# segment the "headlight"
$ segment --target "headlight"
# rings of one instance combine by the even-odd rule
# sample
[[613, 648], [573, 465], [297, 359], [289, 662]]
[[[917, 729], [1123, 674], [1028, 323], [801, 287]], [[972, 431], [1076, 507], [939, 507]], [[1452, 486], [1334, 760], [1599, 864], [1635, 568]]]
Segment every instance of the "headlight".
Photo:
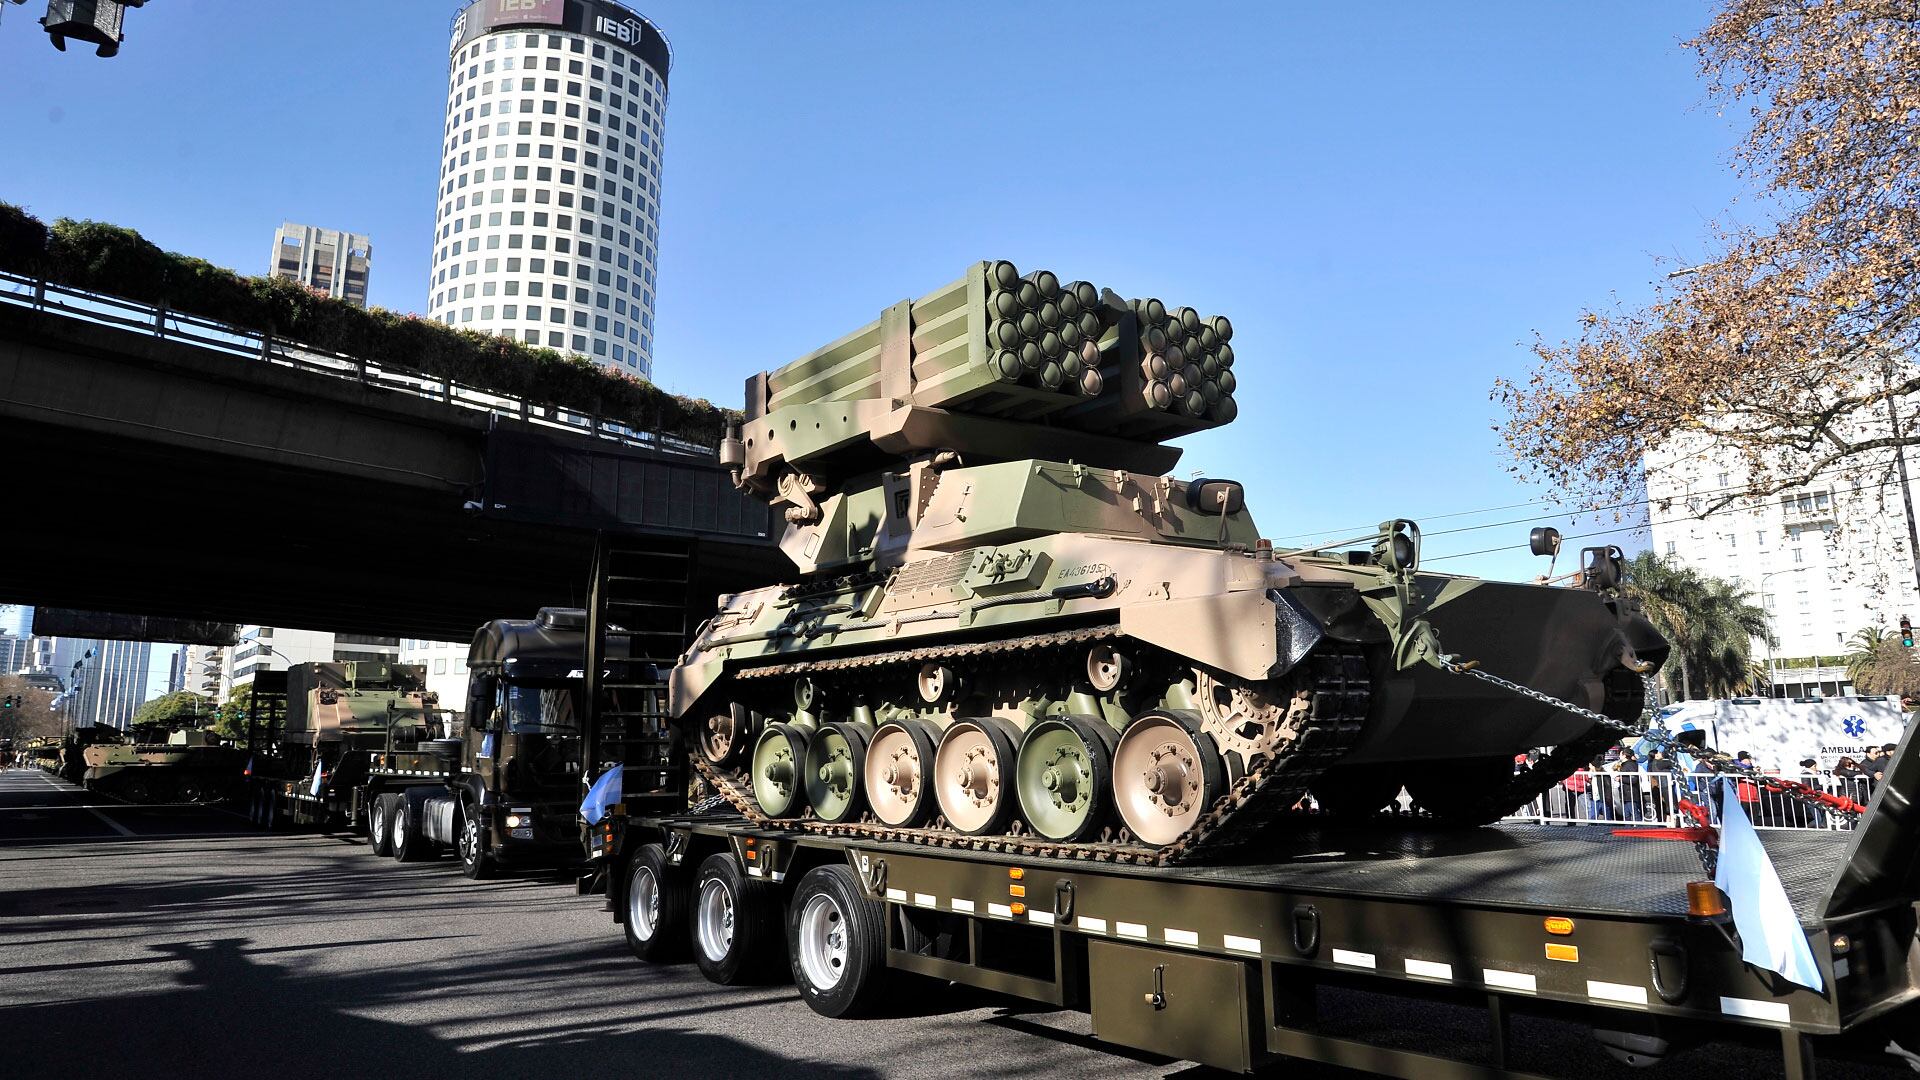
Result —
[[530, 821], [517, 814], [509, 814], [506, 819], [506, 824], [509, 829], [516, 829], [521, 827], [525, 823], [530, 823]]

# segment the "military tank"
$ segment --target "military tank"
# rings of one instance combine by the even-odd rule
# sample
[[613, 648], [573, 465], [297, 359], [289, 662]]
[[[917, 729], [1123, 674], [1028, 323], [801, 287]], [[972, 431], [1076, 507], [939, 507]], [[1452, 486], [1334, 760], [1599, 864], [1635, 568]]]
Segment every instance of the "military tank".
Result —
[[[1619, 590], [1619, 550], [1589, 549], [1571, 587], [1494, 582], [1422, 571], [1418, 525], [1391, 519], [1369, 535], [1288, 552], [1261, 538], [1236, 481], [1169, 476], [1181, 454], [1166, 441], [1235, 421], [1237, 380], [1231, 321], [994, 260], [781, 368], [748, 379], [743, 423], [720, 448], [738, 486], [784, 509], [783, 549], [800, 572], [792, 584], [724, 596], [671, 675], [669, 708], [703, 778], [743, 813], [837, 834], [1152, 864], [1232, 856], [1286, 825], [1307, 795], [1335, 815], [1374, 814], [1405, 787], [1430, 823], [1484, 824], [1527, 802], [1618, 737], [1577, 713], [1458, 674], [1458, 656], [1566, 702], [1628, 721], [1641, 715], [1645, 674], [1663, 662], [1668, 646]], [[1516, 754], [1552, 746], [1532, 767], [1515, 769]]]
[[84, 747], [82, 783], [89, 789], [134, 803], [211, 802], [224, 798], [238, 778], [244, 761], [241, 751], [221, 744], [211, 732], [198, 729], [173, 730], [148, 727], [136, 728], [132, 741], [101, 742]]

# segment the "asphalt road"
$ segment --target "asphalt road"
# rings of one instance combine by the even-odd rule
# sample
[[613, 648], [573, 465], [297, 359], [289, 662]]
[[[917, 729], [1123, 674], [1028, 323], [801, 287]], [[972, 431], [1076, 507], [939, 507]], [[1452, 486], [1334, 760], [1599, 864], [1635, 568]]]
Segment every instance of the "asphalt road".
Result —
[[[0, 1077], [296, 1077], [482, 1078], [499, 1077], [925, 1077], [1009, 1075], [1138, 1078], [1213, 1076], [1195, 1065], [1125, 1053], [1092, 1041], [1086, 1017], [947, 988], [907, 986], [887, 1018], [840, 1023], [815, 1016], [789, 986], [713, 987], [691, 966], [647, 967], [632, 959], [599, 899], [579, 897], [564, 877], [526, 876], [485, 883], [465, 882], [447, 861], [409, 865], [371, 857], [360, 842], [342, 836], [259, 834], [237, 816], [213, 808], [118, 808], [31, 770], [0, 771]], [[1690, 1052], [1649, 1073], [1617, 1067], [1576, 1027], [1524, 1019], [1515, 1025], [1519, 1067], [1579, 1077], [1770, 1076], [1774, 1070], [1760, 1051]], [[1394, 1032], [1406, 1046], [1476, 1045], [1484, 1030], [1426, 1007], [1361, 995], [1327, 996], [1326, 1016], [1347, 1031]], [[1914, 1074], [1890, 1062], [1822, 1068], [1822, 1077], [1892, 1078]], [[1290, 1079], [1356, 1075], [1310, 1065], [1275, 1069]]]

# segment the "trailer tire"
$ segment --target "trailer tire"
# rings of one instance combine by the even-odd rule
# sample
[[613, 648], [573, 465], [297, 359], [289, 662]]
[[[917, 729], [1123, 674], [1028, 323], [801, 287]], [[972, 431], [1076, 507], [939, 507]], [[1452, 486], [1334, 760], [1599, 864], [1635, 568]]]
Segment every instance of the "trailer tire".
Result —
[[667, 963], [684, 959], [689, 941], [687, 923], [689, 894], [684, 869], [669, 866], [663, 844], [642, 845], [631, 857], [623, 896], [626, 907], [623, 923], [627, 944], [636, 958], [649, 963]]
[[390, 829], [392, 851], [396, 860], [402, 862], [426, 861], [433, 854], [430, 841], [424, 834], [420, 801], [406, 798], [403, 793], [389, 796], [393, 801]]
[[790, 964], [795, 984], [808, 1006], [821, 1015], [840, 1018], [872, 1013], [885, 984], [885, 906], [864, 896], [852, 870], [842, 863], [818, 866], [802, 877], [789, 907], [787, 922]]
[[369, 849], [375, 856], [386, 857], [393, 855], [392, 839], [393, 794], [383, 793], [375, 796], [369, 808]]
[[719, 852], [708, 857], [700, 866], [691, 899], [690, 936], [696, 963], [709, 980], [720, 985], [739, 985], [766, 980], [774, 969], [785, 936], [781, 931], [779, 894], [767, 883], [747, 878], [730, 852]]
[[488, 847], [487, 839], [474, 808], [470, 803], [462, 802], [457, 847], [463, 876], [471, 880], [486, 880], [496, 876], [497, 862]]

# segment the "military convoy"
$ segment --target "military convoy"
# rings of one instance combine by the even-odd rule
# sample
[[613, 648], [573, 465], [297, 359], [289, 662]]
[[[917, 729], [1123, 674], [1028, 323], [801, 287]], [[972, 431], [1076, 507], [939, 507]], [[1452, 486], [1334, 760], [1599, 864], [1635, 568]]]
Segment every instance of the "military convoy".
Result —
[[444, 707], [426, 687], [424, 667], [361, 663], [296, 665], [290, 669], [286, 721], [274, 752], [257, 755], [250, 770], [250, 818], [270, 828], [294, 825], [341, 827], [365, 834], [372, 853], [411, 863], [454, 851], [466, 877], [489, 878], [499, 866], [550, 867], [578, 860], [581, 850], [577, 814], [581, 760], [578, 713], [583, 677], [585, 615], [577, 609], [544, 608], [531, 620], [495, 620], [478, 629], [468, 658], [469, 692], [465, 715]]
[[[1920, 994], [1911, 867], [1920, 862], [1920, 762], [1903, 743], [1859, 829], [1774, 834], [1766, 842], [1821, 973], [1807, 986], [1748, 965], [1724, 898], [1696, 860], [1695, 846], [1512, 823], [1484, 830], [1636, 727], [1668, 646], [1622, 592], [1619, 549], [1589, 548], [1565, 584], [1511, 584], [1428, 572], [1412, 520], [1288, 550], [1263, 539], [1234, 480], [1175, 476], [1175, 438], [1235, 421], [1239, 379], [1230, 320], [993, 261], [748, 384], [744, 419], [719, 448], [738, 485], [783, 511], [790, 581], [726, 593], [689, 623], [694, 577], [603, 534], [586, 606], [483, 626], [473, 643], [464, 719], [424, 694], [417, 669], [295, 668], [284, 730], [250, 765], [253, 818], [363, 828], [374, 851], [410, 860], [456, 849], [465, 874], [582, 856], [581, 892], [603, 893], [635, 956], [657, 964], [691, 957], [709, 979], [728, 985], [790, 975], [811, 1009], [851, 1017], [881, 1005], [894, 976], [915, 974], [1090, 1013], [1100, 1039], [1238, 1071], [1293, 1057], [1401, 1076], [1513, 1076], [1511, 1017], [1530, 1013], [1587, 1023], [1606, 1052], [1639, 1066], [1712, 1039], [1776, 1038], [1789, 1075], [1812, 1075], [1811, 1036], [1878, 1046], [1878, 1019]], [[1472, 1062], [1324, 1022], [1322, 991], [1360, 992], [1484, 1012], [1489, 1052]], [[685, 648], [661, 687], [662, 645]]]

